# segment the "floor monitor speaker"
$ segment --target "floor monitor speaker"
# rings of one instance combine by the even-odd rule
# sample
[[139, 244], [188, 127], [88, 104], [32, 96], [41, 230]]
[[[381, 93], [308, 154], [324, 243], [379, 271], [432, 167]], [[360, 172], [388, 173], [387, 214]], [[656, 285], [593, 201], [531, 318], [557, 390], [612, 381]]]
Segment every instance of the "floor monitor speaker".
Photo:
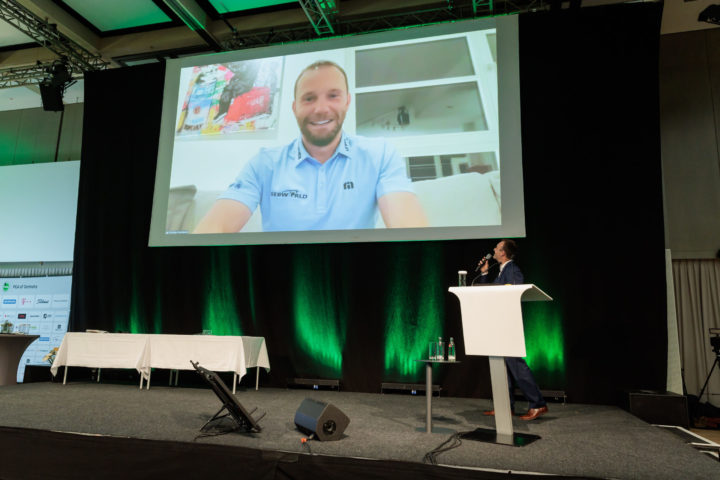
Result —
[[629, 392], [629, 409], [632, 414], [651, 424], [669, 425], [680, 426], [686, 428], [690, 428], [690, 423], [687, 399], [687, 396], [666, 392], [639, 391], [637, 392]]
[[342, 436], [350, 421], [348, 417], [334, 405], [308, 398], [306, 398], [301, 404], [295, 415], [294, 422], [299, 430], [308, 435], [314, 434], [317, 439], [321, 441], [330, 441], [339, 440]]

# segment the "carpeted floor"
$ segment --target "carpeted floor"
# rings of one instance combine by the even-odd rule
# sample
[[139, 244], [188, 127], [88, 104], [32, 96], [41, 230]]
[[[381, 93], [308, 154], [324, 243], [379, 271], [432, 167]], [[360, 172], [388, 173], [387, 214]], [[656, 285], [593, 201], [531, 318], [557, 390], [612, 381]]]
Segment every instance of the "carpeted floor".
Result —
[[[550, 413], [533, 422], [514, 421], [515, 431], [541, 435], [541, 440], [520, 448], [464, 440], [461, 445], [437, 456], [438, 464], [506, 471], [538, 472], [558, 475], [637, 479], [699, 479], [720, 478], [720, 463], [684, 444], [678, 437], [644, 422], [616, 407], [565, 404], [550, 404]], [[425, 398], [421, 396], [262, 388], [255, 390], [238, 391], [237, 398], [247, 410], [255, 407], [268, 413], [260, 422], [262, 432], [255, 434], [236, 433], [199, 439], [198, 443], [245, 447], [255, 449], [423, 463], [423, 456], [449, 438], [450, 434], [426, 434], [415, 430], [425, 422]], [[211, 390], [203, 388], [154, 387], [147, 391], [128, 385], [84, 383], [32, 383], [0, 388], [0, 427], [19, 427], [156, 440], [193, 442], [200, 427], [222, 406]], [[293, 421], [296, 410], [306, 396], [333, 404], [351, 419], [344, 438], [335, 442], [311, 442], [304, 446]], [[459, 432], [494, 426], [493, 419], [482, 415], [483, 410], [491, 407], [490, 400], [435, 397], [432, 402], [435, 425]]]

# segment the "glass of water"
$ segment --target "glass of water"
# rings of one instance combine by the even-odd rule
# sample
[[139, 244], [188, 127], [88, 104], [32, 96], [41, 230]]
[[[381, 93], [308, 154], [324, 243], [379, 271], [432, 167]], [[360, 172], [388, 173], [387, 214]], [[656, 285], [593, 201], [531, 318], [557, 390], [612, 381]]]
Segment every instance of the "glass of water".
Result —
[[428, 359], [431, 360], [437, 360], [438, 354], [438, 346], [437, 342], [432, 341], [430, 342], [429, 343], [429, 348]]

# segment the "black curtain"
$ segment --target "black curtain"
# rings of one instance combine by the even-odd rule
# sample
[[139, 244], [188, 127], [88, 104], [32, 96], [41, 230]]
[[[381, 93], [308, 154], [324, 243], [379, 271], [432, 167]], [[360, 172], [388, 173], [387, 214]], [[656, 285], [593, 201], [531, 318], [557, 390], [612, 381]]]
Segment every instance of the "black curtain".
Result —
[[568, 389], [589, 393], [585, 401], [611, 397], [620, 388], [665, 388], [667, 340], [659, 116], [658, 68], [659, 29], [662, 7], [656, 4], [589, 8], [520, 16], [522, 118], [528, 254], [546, 280], [543, 284], [563, 307]]
[[[614, 403], [624, 389], [664, 389], [666, 365], [666, 312], [658, 105], [658, 48], [661, 5], [641, 4], [520, 15], [520, 48], [523, 160], [527, 238], [519, 240], [521, 255], [519, 261], [527, 280], [540, 286], [556, 299], [550, 308], [561, 321], [563, 376], [535, 372], [541, 388], [565, 390], [572, 402]], [[287, 378], [321, 375], [321, 370], [296, 345], [291, 323], [293, 278], [288, 267], [301, 256], [325, 265], [323, 278], [311, 279], [338, 285], [332, 293], [342, 305], [347, 340], [343, 353], [342, 383], [347, 390], [378, 392], [381, 381], [391, 381], [383, 364], [385, 292], [396, 287], [387, 275], [402, 257], [402, 280], [408, 287], [407, 305], [419, 304], [426, 283], [445, 298], [441, 313], [447, 330], [462, 344], [458, 301], [446, 291], [460, 268], [471, 269], [479, 257], [491, 251], [497, 240], [283, 246], [151, 248], [147, 246], [160, 121], [164, 66], [159, 64], [90, 73], [86, 75], [84, 127], [71, 318], [71, 329], [99, 328], [114, 331], [197, 333], [208, 296], [203, 286], [213, 281], [217, 265], [232, 265], [231, 279], [238, 287], [232, 298], [244, 334], [266, 336], [272, 368], [266, 384], [284, 387]], [[448, 395], [490, 397], [487, 359], [461, 356], [462, 364], [439, 371], [436, 377]], [[440, 272], [428, 279], [426, 258]]]

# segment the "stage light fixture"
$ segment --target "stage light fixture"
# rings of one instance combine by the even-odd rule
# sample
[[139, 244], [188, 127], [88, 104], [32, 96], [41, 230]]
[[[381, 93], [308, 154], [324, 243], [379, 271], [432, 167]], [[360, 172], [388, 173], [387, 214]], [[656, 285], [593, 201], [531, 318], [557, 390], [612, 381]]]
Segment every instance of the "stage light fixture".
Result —
[[720, 25], [720, 5], [710, 5], [700, 12], [698, 17], [698, 21], [704, 22], [716, 25]]

